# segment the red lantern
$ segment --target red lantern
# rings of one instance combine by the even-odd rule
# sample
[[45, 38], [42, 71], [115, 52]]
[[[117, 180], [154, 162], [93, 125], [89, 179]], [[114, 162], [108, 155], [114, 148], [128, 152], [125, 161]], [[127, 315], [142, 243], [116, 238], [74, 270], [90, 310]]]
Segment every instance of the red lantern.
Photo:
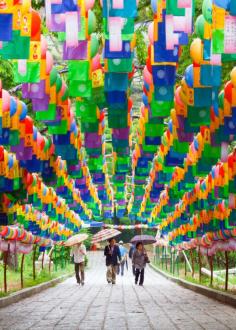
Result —
[[25, 133], [28, 134], [33, 134], [33, 122], [32, 118], [31, 118], [28, 116], [27, 115], [24, 121], [25, 127]]
[[31, 41], [40, 41], [41, 31], [41, 20], [40, 16], [38, 12], [32, 9], [31, 13], [32, 17], [31, 22]]
[[2, 146], [0, 146], [0, 161], [3, 162], [4, 160], [4, 147]]
[[6, 227], [3, 227], [3, 229], [0, 233], [1, 236], [4, 237], [7, 235], [8, 231], [8, 226], [4, 226]]
[[129, 96], [128, 101], [128, 111], [130, 112], [132, 108], [133, 104], [133, 102], [131, 98]]
[[226, 83], [224, 91], [225, 98], [231, 105], [232, 103], [232, 91], [233, 87], [232, 82], [231, 83], [230, 81]]
[[31, 173], [27, 173], [26, 179], [26, 183], [28, 187], [29, 186], [32, 185], [33, 181], [33, 175]]

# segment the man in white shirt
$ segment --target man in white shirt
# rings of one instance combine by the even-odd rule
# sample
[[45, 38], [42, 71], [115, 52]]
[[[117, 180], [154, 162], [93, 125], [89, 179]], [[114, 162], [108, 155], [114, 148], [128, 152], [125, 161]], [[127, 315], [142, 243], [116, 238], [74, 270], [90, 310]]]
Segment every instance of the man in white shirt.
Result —
[[76, 279], [78, 284], [84, 285], [84, 270], [85, 264], [86, 248], [84, 244], [80, 243], [77, 243], [79, 244], [73, 246], [71, 250], [70, 256], [73, 257], [74, 261], [75, 269], [75, 273]]

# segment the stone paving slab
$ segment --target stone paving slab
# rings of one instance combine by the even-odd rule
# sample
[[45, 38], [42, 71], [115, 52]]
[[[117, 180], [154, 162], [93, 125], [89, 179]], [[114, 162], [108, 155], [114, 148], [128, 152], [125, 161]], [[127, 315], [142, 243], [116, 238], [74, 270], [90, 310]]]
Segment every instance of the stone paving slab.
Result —
[[217, 330], [232, 329], [236, 330], [236, 310], [232, 307], [223, 304], [184, 288], [164, 278], [148, 267], [145, 272], [145, 281], [143, 287], [134, 285], [134, 280], [130, 266], [124, 277], [119, 276], [116, 285], [106, 284], [104, 258], [101, 253], [90, 253], [89, 260], [89, 268], [86, 273], [86, 282], [84, 287], [77, 285], [75, 278], [71, 278], [56, 286], [40, 293], [4, 308], [0, 309], [0, 330], [24, 330], [28, 329], [39, 330], [46, 329], [67, 330], [123, 330], [127, 329], [134, 330], [145, 329], [166, 330], [181, 329], [185, 330], [212, 329]]

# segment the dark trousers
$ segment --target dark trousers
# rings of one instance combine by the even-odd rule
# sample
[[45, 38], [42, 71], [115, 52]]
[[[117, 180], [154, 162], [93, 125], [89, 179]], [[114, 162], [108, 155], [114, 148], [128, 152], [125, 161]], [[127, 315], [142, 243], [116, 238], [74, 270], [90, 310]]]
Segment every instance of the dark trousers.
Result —
[[82, 263], [75, 263], [75, 274], [77, 282], [78, 283], [82, 283], [83, 285], [84, 281], [84, 262], [80, 262]]
[[132, 270], [134, 277], [135, 275], [135, 267], [136, 266], [132, 265]]
[[139, 279], [139, 284], [142, 285], [144, 281], [144, 268], [142, 269], [136, 269], [135, 272], [135, 282], [137, 285]]

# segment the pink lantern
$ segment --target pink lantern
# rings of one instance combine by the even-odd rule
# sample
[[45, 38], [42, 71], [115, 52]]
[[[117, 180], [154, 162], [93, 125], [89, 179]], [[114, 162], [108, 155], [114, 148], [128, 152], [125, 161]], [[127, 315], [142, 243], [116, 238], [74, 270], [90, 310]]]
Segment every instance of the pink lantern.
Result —
[[66, 85], [63, 79], [62, 81], [62, 86], [60, 91], [62, 95], [63, 95], [65, 91], [67, 86]]
[[148, 37], [151, 45], [153, 45], [154, 41], [154, 22], [151, 22], [148, 27]]
[[93, 8], [95, 1], [96, 0], [85, 0], [85, 7], [86, 11], [87, 11]]
[[150, 72], [148, 71], [147, 66], [145, 66], [143, 72], [143, 77], [145, 81], [146, 82], [150, 85], [153, 83], [152, 76]]
[[7, 91], [3, 89], [2, 92], [2, 98], [3, 106], [2, 104], [3, 108], [3, 112], [5, 112], [9, 111], [10, 107], [10, 95]]
[[201, 246], [200, 249], [200, 250], [201, 255], [205, 255], [203, 256], [207, 255], [207, 249], [206, 248]]
[[101, 68], [100, 60], [101, 58], [100, 54], [97, 54], [92, 60], [92, 71], [95, 71]]
[[228, 143], [224, 142], [222, 142], [221, 145], [221, 161], [223, 162], [227, 162], [228, 156]]
[[52, 55], [48, 50], [46, 53], [46, 74], [48, 74], [49, 75], [53, 67], [53, 59]]
[[41, 36], [41, 56], [43, 60], [46, 56], [46, 53], [48, 46], [46, 38], [42, 35]]

